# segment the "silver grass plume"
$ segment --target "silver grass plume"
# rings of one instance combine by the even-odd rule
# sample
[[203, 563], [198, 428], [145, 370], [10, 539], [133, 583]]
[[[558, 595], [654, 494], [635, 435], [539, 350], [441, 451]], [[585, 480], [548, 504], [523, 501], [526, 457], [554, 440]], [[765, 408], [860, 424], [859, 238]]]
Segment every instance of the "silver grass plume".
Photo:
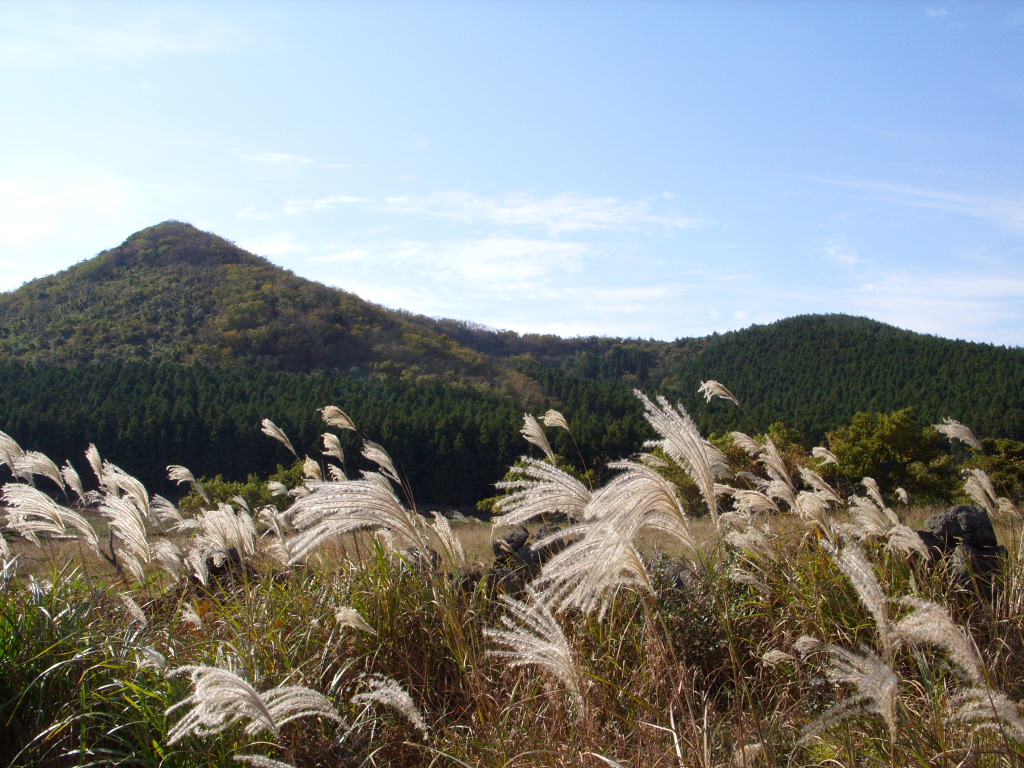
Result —
[[905, 597], [898, 601], [903, 605], [911, 607], [911, 612], [894, 625], [893, 630], [897, 637], [913, 645], [935, 645], [945, 650], [954, 663], [974, 686], [984, 685], [983, 663], [974, 644], [965, 631], [954, 622], [947, 609], [933, 602], [914, 597]]
[[204, 487], [194, 476], [192, 472], [185, 467], [180, 465], [169, 465], [167, 468], [169, 479], [180, 485], [182, 483], [188, 483], [204, 500], [208, 504], [212, 503], [210, 498]]
[[309, 457], [306, 457], [303, 462], [303, 478], [320, 482], [323, 478], [322, 471], [318, 463], [313, 459]]
[[499, 490], [509, 492], [497, 502], [495, 510], [498, 514], [492, 521], [493, 527], [514, 526], [542, 516], [557, 513], [565, 514], [568, 519], [573, 521], [582, 519], [584, 510], [592, 497], [591, 491], [575, 477], [550, 463], [530, 458], [523, 458], [516, 471], [520, 477], [514, 480], [500, 482], [495, 485]]
[[646, 445], [661, 447], [695, 482], [716, 524], [718, 515], [716, 478], [728, 476], [728, 462], [723, 453], [702, 438], [696, 425], [682, 407], [673, 408], [663, 396], [659, 396], [656, 404], [636, 389], [636, 395], [644, 406], [646, 419], [663, 438]]
[[249, 755], [237, 754], [233, 756], [233, 760], [260, 768], [296, 768], [293, 764], [260, 755]]
[[400, 486], [401, 480], [390, 456], [382, 446], [370, 440], [365, 440], [363, 444], [362, 455], [367, 459], [378, 465], [384, 475]]
[[151, 545], [152, 560], [156, 562], [163, 571], [169, 575], [172, 580], [176, 582], [181, 579], [184, 560], [181, 550], [175, 543], [167, 539], [161, 539]]
[[861, 602], [871, 614], [875, 622], [880, 645], [885, 650], [887, 659], [891, 657], [893, 637], [889, 617], [886, 597], [872, 565], [861, 547], [851, 541], [839, 549], [823, 541], [823, 545], [829, 552], [833, 561], [851, 583]]
[[2, 488], [2, 499], [10, 509], [8, 517], [7, 528], [23, 536], [34, 544], [39, 545], [37, 534], [44, 533], [59, 535], [68, 535], [68, 527], [78, 531], [80, 538], [94, 552], [98, 552], [98, 537], [92, 526], [84, 516], [53, 501], [50, 497], [33, 487], [22, 483], [9, 483]]
[[268, 436], [278, 441], [283, 445], [298, 459], [298, 455], [287, 436], [282, 430], [269, 419], [264, 418], [261, 423], [261, 431]]
[[120, 595], [120, 601], [131, 619], [132, 622], [136, 622], [143, 627], [148, 626], [148, 620], [141, 608], [127, 592]]
[[839, 463], [838, 458], [829, 450], [821, 446], [817, 446], [812, 449], [811, 453], [812, 457], [822, 460], [822, 465], [834, 464], [838, 465]]
[[559, 427], [567, 431], [570, 431], [568, 423], [562, 414], [558, 410], [550, 409], [543, 415], [542, 420], [545, 426], [552, 427]]
[[855, 496], [850, 499], [849, 507], [855, 514], [854, 523], [848, 529], [851, 534], [861, 540], [877, 536], [886, 538], [886, 549], [907, 553], [914, 552], [926, 558], [929, 557], [929, 551], [918, 533], [902, 523], [894, 512], [886, 507], [879, 507], [876, 501], [863, 497]]
[[505, 630], [485, 629], [485, 636], [500, 646], [504, 646], [505, 650], [490, 650], [489, 655], [505, 660], [511, 667], [534, 667], [551, 675], [563, 685], [572, 707], [578, 712], [582, 712], [584, 705], [579, 676], [567, 638], [547, 604], [528, 588], [529, 602], [523, 602], [506, 595], [500, 597], [508, 613], [500, 618]]
[[330, 426], [343, 429], [358, 431], [353, 421], [345, 412], [333, 405], [329, 405], [321, 409], [320, 412], [322, 419]]
[[999, 731], [1018, 741], [1024, 742], [1024, 718], [1022, 718], [1020, 705], [1004, 694], [985, 687], [978, 687], [960, 691], [949, 700], [950, 713], [948, 717], [949, 721], [969, 723], [975, 730]]
[[877, 481], [870, 477], [864, 477], [861, 483], [866, 489], [869, 497], [876, 503], [879, 508], [886, 510], [887, 506], [881, 494]]
[[109, 462], [104, 462], [103, 475], [108, 485], [116, 489], [114, 492], [122, 495], [133, 503], [142, 515], [148, 517], [150, 513], [150, 501], [147, 489], [140, 481], [117, 466]]
[[963, 490], [976, 502], [987, 510], [991, 516], [996, 516], [1000, 509], [999, 498], [988, 474], [983, 470], [976, 468], [970, 468], [965, 473], [966, 477]]
[[0, 430], [0, 465], [6, 465], [13, 468], [13, 460], [22, 455], [23, 451], [18, 443], [9, 435]]
[[202, 582], [201, 573], [203, 568], [197, 567], [197, 561], [201, 560], [204, 564], [210, 558], [216, 567], [222, 565], [228, 560], [231, 550], [235, 550], [243, 562], [255, 554], [256, 530], [251, 516], [244, 511], [236, 512], [231, 506], [221, 503], [217, 509], [203, 512], [196, 518], [200, 524], [199, 531], [193, 540], [193, 547], [187, 558]]
[[430, 550], [427, 527], [421, 516], [405, 508], [397, 497], [389, 480], [378, 473], [365, 473], [363, 479], [339, 482], [310, 483], [310, 495], [300, 498], [285, 512], [298, 534], [282, 542], [287, 548], [289, 564], [294, 564], [303, 560], [317, 548], [328, 540], [347, 533], [366, 528], [382, 528], [392, 531], [397, 537], [415, 548], [423, 555], [429, 557]]
[[193, 604], [189, 603], [183, 603], [180, 610], [180, 616], [182, 621], [190, 625], [197, 630], [203, 629], [203, 621]]
[[839, 720], [852, 714], [859, 708], [863, 708], [880, 716], [886, 724], [893, 740], [897, 730], [896, 707], [899, 678], [889, 665], [883, 661], [868, 648], [862, 647], [858, 654], [836, 645], [825, 646], [832, 660], [825, 674], [832, 682], [855, 685], [855, 692], [828, 710], [805, 728], [801, 741], [806, 741]]
[[82, 481], [78, 473], [70, 463], [71, 462], [67, 461], [60, 471], [66, 485], [74, 491], [80, 502], [84, 502], [86, 495]]
[[738, 401], [734, 395], [722, 384], [714, 380], [709, 380], [701, 383], [698, 392], [703, 395], [709, 404], [712, 399], [716, 397], [733, 402], [734, 404], [739, 405]]
[[343, 627], [348, 627], [358, 631], [373, 635], [377, 634], [375, 630], [356, 609], [349, 607], [340, 607], [335, 612], [335, 616], [338, 626]]
[[982, 446], [980, 442], [973, 433], [970, 428], [955, 420], [948, 418], [944, 418], [943, 423], [931, 425], [949, 440], [960, 440], [976, 450], [982, 450]]
[[244, 723], [244, 731], [251, 737], [268, 730], [279, 738], [281, 726], [293, 720], [304, 717], [319, 717], [342, 722], [342, 718], [328, 699], [318, 692], [302, 686], [280, 686], [261, 693], [232, 671], [215, 667], [187, 666], [171, 671], [170, 676], [189, 675], [193, 684], [193, 694], [166, 710], [166, 715], [186, 705], [192, 707], [168, 733], [168, 744], [172, 745], [191, 734], [202, 737], [217, 734], [237, 723]]
[[352, 697], [352, 703], [368, 705], [377, 704], [387, 706], [400, 714], [419, 731], [424, 739], [428, 738], [429, 729], [421, 713], [415, 705], [407, 691], [396, 681], [383, 675], [373, 674], [363, 676], [363, 681], [367, 684], [368, 689]]
[[578, 535], [580, 540], [556, 555], [546, 564], [536, 582], [545, 600], [558, 608], [578, 607], [587, 613], [599, 609], [602, 616], [612, 593], [623, 586], [637, 586], [647, 591], [653, 590], [650, 579], [636, 545], [636, 538], [645, 531], [664, 533], [691, 548], [697, 549], [684, 509], [680, 506], [675, 485], [649, 467], [632, 462], [618, 462], [608, 467], [621, 473], [594, 493], [583, 514], [585, 521], [557, 535]]
[[322, 437], [324, 449], [322, 452], [325, 455], [333, 457], [344, 463], [344, 453], [339, 438], [332, 433], [323, 433]]
[[151, 552], [149, 547], [146, 526], [142, 513], [134, 503], [127, 499], [107, 494], [99, 509], [100, 514], [108, 520], [110, 528], [123, 544], [119, 549], [117, 555], [123, 565], [136, 580], [141, 581], [144, 575], [144, 566], [151, 561]]
[[108, 484], [104, 475], [104, 465], [101, 457], [95, 444], [90, 443], [84, 454], [100, 485], [107, 489], [111, 493], [116, 493], [116, 487]]
[[440, 513], [434, 512], [434, 521], [431, 526], [440, 543], [447, 560], [456, 567], [466, 564], [467, 557], [461, 541], [453, 532], [447, 519]]
[[535, 417], [529, 414], [524, 414], [524, 424], [520, 431], [527, 441], [541, 449], [551, 464], [555, 464], [556, 462], [554, 453], [541, 426]]
[[15, 457], [12, 464], [12, 470], [15, 475], [27, 481], [31, 480], [32, 476], [38, 475], [47, 477], [59, 486], [62, 491], [66, 488], [62, 474], [56, 464], [46, 455], [37, 451], [26, 451], [19, 456]]

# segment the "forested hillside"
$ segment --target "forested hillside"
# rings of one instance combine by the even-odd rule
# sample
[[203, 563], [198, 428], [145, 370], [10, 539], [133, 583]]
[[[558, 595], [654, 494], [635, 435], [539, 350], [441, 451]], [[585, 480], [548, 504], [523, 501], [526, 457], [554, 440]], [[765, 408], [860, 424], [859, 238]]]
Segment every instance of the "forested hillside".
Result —
[[[523, 448], [518, 432], [523, 412], [563, 411], [580, 451], [565, 433], [552, 434], [557, 450], [583, 468], [628, 454], [647, 436], [632, 389], [665, 394], [692, 412], [705, 433], [762, 432], [779, 420], [801, 433], [808, 446], [863, 411], [888, 413], [912, 406], [923, 425], [951, 416], [989, 437], [1024, 439], [1024, 350], [948, 340], [905, 331], [867, 319], [838, 315], [803, 316], [715, 336], [662, 341], [529, 335], [384, 309], [345, 292], [303, 279], [216, 236], [179, 222], [166, 222], [134, 234], [118, 247], [0, 297], [0, 428], [25, 446], [78, 461], [90, 441], [112, 460], [167, 492], [161, 479], [167, 463], [185, 464], [197, 474], [239, 478], [294, 460], [280, 445], [259, 434], [260, 420], [269, 417], [289, 433], [300, 453], [317, 454], [318, 408], [332, 403], [348, 411], [370, 438], [388, 446], [424, 502], [468, 505], [485, 495]], [[744, 407], [702, 401], [696, 390], [708, 378], [728, 385]]]

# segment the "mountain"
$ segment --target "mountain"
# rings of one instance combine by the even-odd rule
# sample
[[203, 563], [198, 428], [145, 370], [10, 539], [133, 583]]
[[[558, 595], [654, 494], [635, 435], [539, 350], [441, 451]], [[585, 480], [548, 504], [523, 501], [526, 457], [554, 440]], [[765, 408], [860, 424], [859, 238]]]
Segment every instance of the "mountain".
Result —
[[486, 357], [446, 338], [429, 319], [387, 310], [349, 293], [301, 278], [220, 238], [180, 222], [168, 221], [133, 234], [121, 245], [52, 276], [31, 281], [12, 293], [0, 294], [0, 355], [25, 360], [58, 360], [73, 363], [108, 357], [169, 362], [253, 366], [267, 370], [325, 370], [442, 375], [446, 377], [471, 379], [486, 372]]
[[[704, 432], [761, 431], [779, 420], [803, 433], [808, 444], [821, 441], [826, 431], [847, 424], [858, 411], [889, 412], [912, 406], [925, 425], [951, 416], [985, 436], [1024, 439], [1024, 349], [956, 341], [905, 331], [870, 319], [837, 315], [806, 315], [723, 334], [664, 342], [616, 338], [527, 335], [385, 309], [344, 291], [305, 280], [214, 235], [173, 220], [139, 231], [117, 247], [0, 297], [0, 430], [57, 458], [76, 456], [93, 440], [117, 462], [166, 493], [162, 478], [166, 464], [184, 464], [198, 475], [265, 473], [292, 457], [258, 432], [261, 419], [269, 417], [288, 432], [299, 451], [317, 455], [321, 424], [315, 410], [330, 403], [345, 408], [368, 435], [389, 449], [423, 500], [464, 505], [483, 497], [525, 447], [518, 433], [523, 411], [562, 410], [572, 426], [572, 436], [552, 429], [555, 450], [594, 467], [636, 451], [648, 434], [632, 389], [664, 394], [692, 413]], [[719, 380], [737, 396], [743, 408], [721, 401], [706, 404], [696, 390], [705, 379]], [[346, 436], [346, 449], [358, 454], [355, 436]]]

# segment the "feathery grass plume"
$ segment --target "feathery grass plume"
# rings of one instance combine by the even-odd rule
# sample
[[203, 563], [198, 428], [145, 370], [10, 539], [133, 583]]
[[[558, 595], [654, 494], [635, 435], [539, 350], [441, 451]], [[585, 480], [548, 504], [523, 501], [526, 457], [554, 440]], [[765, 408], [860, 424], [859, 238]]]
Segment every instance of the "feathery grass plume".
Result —
[[[744, 515], [748, 515], [777, 512], [778, 508], [772, 499], [762, 492], [755, 490], [733, 488], [725, 485], [722, 489], [722, 493], [732, 497], [735, 510]], [[723, 519], [733, 513], [726, 513], [722, 515]]]
[[155, 520], [163, 533], [174, 532], [183, 532], [198, 527], [198, 523], [194, 520], [183, 518], [178, 509], [171, 501], [159, 495], [153, 495], [150, 505], [151, 518]]
[[46, 455], [38, 451], [27, 451], [13, 459], [11, 470], [15, 475], [27, 481], [31, 480], [32, 476], [38, 475], [46, 477], [53, 481], [63, 491], [65, 487], [64, 479], [57, 465]]
[[542, 420], [545, 426], [552, 427], [559, 427], [568, 432], [570, 431], [569, 425], [563, 415], [558, 410], [550, 409], [543, 415]]
[[959, 440], [965, 443], [975, 450], [982, 451], [982, 446], [980, 442], [973, 433], [971, 429], [959, 422], [949, 418], [944, 418], [942, 424], [931, 425], [949, 440]]
[[851, 583], [861, 602], [871, 614], [875, 622], [880, 645], [885, 651], [886, 659], [891, 658], [893, 634], [891, 630], [886, 597], [872, 565], [861, 547], [850, 541], [839, 549], [823, 540], [822, 545], [829, 553], [833, 561]]
[[861, 483], [867, 490], [868, 495], [880, 509], [886, 509], [887, 506], [881, 494], [877, 481], [870, 477], [864, 477], [861, 482]]
[[716, 397], [733, 402], [734, 404], [739, 405], [738, 401], [734, 395], [722, 384], [714, 380], [709, 380], [701, 383], [698, 392], [703, 395], [709, 404], [712, 399]]
[[212, 503], [211, 499], [203, 485], [195, 478], [192, 472], [185, 467], [180, 465], [169, 465], [167, 468], [169, 479], [180, 485], [182, 483], [188, 483], [203, 499], [208, 504]]
[[229, 505], [222, 503], [214, 510], [207, 510], [196, 517], [200, 524], [199, 530], [193, 540], [193, 548], [188, 559], [190, 563], [195, 563], [194, 552], [204, 560], [211, 559], [215, 566], [221, 566], [226, 562], [234, 549], [243, 562], [255, 554], [256, 546], [256, 530], [251, 516], [245, 511], [236, 511]]
[[624, 586], [635, 586], [651, 592], [652, 584], [635, 542], [638, 536], [647, 530], [666, 534], [694, 550], [698, 549], [685, 512], [680, 504], [675, 485], [652, 469], [633, 462], [620, 462], [609, 465], [609, 469], [621, 471], [609, 483], [595, 491], [583, 515], [584, 521], [559, 534], [581, 536], [580, 540], [556, 555], [546, 563], [535, 584], [541, 589], [544, 599], [559, 608], [578, 607], [587, 613], [599, 609], [602, 617], [613, 592]]
[[90, 443], [84, 454], [97, 479], [98, 483], [110, 493], [117, 493], [116, 486], [108, 482], [104, 474], [104, 463], [95, 444]]
[[161, 569], [170, 576], [175, 583], [181, 579], [184, 560], [182, 551], [174, 542], [167, 539], [161, 539], [151, 545], [152, 560], [156, 562]]
[[148, 491], [140, 481], [126, 472], [118, 466], [109, 462], [104, 462], [104, 477], [110, 485], [114, 487], [118, 493], [132, 502], [143, 516], [148, 517], [150, 513], [150, 501]]
[[829, 645], [825, 647], [830, 656], [830, 664], [826, 672], [827, 678], [833, 682], [855, 685], [856, 691], [824, 713], [804, 728], [801, 740], [805, 742], [836, 722], [855, 713], [856, 709], [863, 708], [880, 716], [888, 727], [891, 739], [895, 739], [897, 727], [896, 708], [899, 679], [891, 667], [866, 646], [858, 654], [836, 645]]
[[512, 667], [535, 667], [551, 675], [563, 685], [573, 709], [582, 713], [584, 705], [579, 676], [567, 638], [548, 605], [531, 588], [527, 588], [528, 602], [520, 601], [507, 595], [502, 595], [501, 600], [508, 612], [500, 618], [505, 630], [485, 629], [485, 636], [508, 650], [490, 650], [489, 654], [504, 660]]
[[233, 756], [233, 760], [261, 768], [296, 768], [293, 764], [258, 755], [239, 755], [237, 754]]
[[459, 538], [454, 534], [448, 521], [441, 513], [433, 512], [434, 520], [431, 526], [440, 543], [448, 562], [455, 566], [460, 566], [465, 564], [467, 560], [465, 550]]
[[298, 455], [286, 434], [269, 419], [264, 418], [261, 423], [261, 431], [268, 436], [278, 441], [283, 445], [298, 459]]
[[954, 663], [975, 687], [984, 685], [983, 662], [974, 644], [962, 627], [958, 626], [953, 620], [947, 609], [933, 602], [914, 597], [906, 597], [899, 600], [900, 604], [911, 607], [911, 612], [896, 623], [892, 629], [898, 638], [914, 645], [930, 644], [944, 649]]
[[998, 510], [998, 496], [988, 475], [985, 471], [977, 468], [972, 468], [965, 471], [966, 477], [963, 490], [976, 502], [994, 516]]
[[524, 414], [524, 424], [520, 432], [528, 442], [540, 448], [552, 465], [556, 463], [555, 455], [546, 437], [542, 428], [536, 418], [529, 414]]
[[154, 648], [147, 646], [142, 646], [138, 648], [137, 666], [141, 669], [150, 669], [155, 671], [162, 672], [166, 669], [168, 665], [165, 656]]
[[314, 690], [301, 686], [279, 686], [260, 694], [250, 684], [230, 670], [215, 667], [185, 666], [172, 671], [169, 676], [189, 675], [193, 684], [193, 694], [166, 710], [166, 715], [186, 705], [192, 707], [168, 733], [167, 745], [173, 745], [191, 734], [202, 737], [218, 734], [237, 723], [244, 723], [244, 731], [251, 736], [267, 731], [280, 738], [280, 727], [293, 720], [304, 717], [319, 717], [342, 723], [342, 718], [328, 699]]
[[724, 454], [701, 437], [697, 426], [681, 406], [674, 409], [663, 396], [658, 396], [657, 405], [636, 389], [635, 395], [640, 399], [645, 411], [645, 418], [663, 439], [649, 442], [646, 446], [661, 447], [670, 458], [678, 464], [695, 482], [716, 524], [718, 516], [717, 493], [719, 487], [715, 480], [729, 474], [728, 462]]
[[906, 490], [902, 487], [895, 487], [894, 492], [897, 497], [902, 504], [907, 505], [909, 504], [909, 496]]
[[365, 440], [363, 444], [362, 454], [366, 459], [375, 463], [381, 470], [384, 476], [385, 476], [401, 487], [401, 479], [396, 469], [390, 456], [382, 446], [370, 440]]
[[55, 502], [51, 498], [34, 487], [21, 483], [9, 483], [2, 488], [2, 499], [10, 509], [7, 524], [7, 528], [23, 536], [34, 544], [39, 545], [37, 534], [46, 533], [64, 536], [68, 534], [69, 527], [79, 532], [81, 540], [94, 552], [98, 552], [98, 537], [93, 527], [84, 516]]
[[342, 429], [357, 431], [355, 424], [347, 414], [335, 406], [330, 405], [323, 408], [319, 411], [324, 422], [331, 426]]
[[303, 560], [314, 550], [329, 539], [357, 530], [369, 528], [384, 528], [392, 531], [407, 544], [412, 546], [425, 556], [429, 557], [430, 549], [426, 524], [421, 516], [403, 507], [388, 479], [378, 473], [365, 473], [361, 480], [334, 482], [310, 483], [310, 495], [298, 499], [285, 513], [298, 533], [293, 537], [282, 542], [289, 554], [288, 563], [294, 564]]
[[24, 453], [19, 444], [9, 435], [0, 430], [0, 465], [6, 465], [11, 469], [13, 466], [13, 461]]
[[82, 481], [78, 473], [70, 463], [71, 462], [67, 461], [60, 471], [66, 485], [72, 489], [80, 502], [84, 502], [86, 495]]
[[753, 513], [730, 512], [723, 515], [721, 519], [728, 528], [725, 538], [727, 544], [742, 552], [752, 556], [758, 560], [776, 561], [778, 557], [776, 543], [776, 537], [766, 524], [758, 524]]
[[122, 593], [119, 597], [122, 604], [129, 616], [132, 622], [136, 622], [143, 627], [148, 626], [148, 620], [141, 608], [128, 593]]
[[140, 509], [128, 499], [108, 494], [104, 498], [99, 510], [100, 514], [108, 520], [110, 527], [123, 544], [117, 555], [130, 574], [137, 580], [141, 581], [144, 575], [143, 566], [151, 562], [151, 554], [148, 542], [146, 526]]
[[373, 635], [377, 634], [375, 630], [356, 609], [349, 607], [340, 607], [335, 612], [335, 617], [338, 625], [342, 627], [347, 627]]
[[562, 512], [570, 520], [582, 520], [584, 510], [591, 499], [592, 493], [583, 483], [568, 473], [547, 462], [524, 457], [515, 471], [520, 477], [514, 480], [500, 482], [495, 485], [499, 490], [511, 492], [496, 502], [495, 511], [499, 514], [491, 520], [494, 527], [519, 525], [535, 518]]
[[204, 622], [193, 604], [189, 603], [182, 603], [180, 610], [180, 616], [182, 621], [192, 626], [198, 630], [203, 628]]
[[975, 730], [999, 731], [1018, 741], [1024, 742], [1024, 718], [1022, 718], [1020, 705], [1004, 694], [985, 687], [976, 687], [960, 691], [950, 699], [948, 720], [955, 722], [964, 722], [970, 724]]
[[811, 453], [812, 457], [822, 460], [822, 465], [834, 464], [838, 465], [839, 463], [838, 458], [829, 450], [821, 446], [817, 446], [812, 449]]
[[322, 438], [324, 449], [322, 452], [325, 455], [333, 457], [337, 459], [344, 465], [344, 455], [340, 440], [337, 436], [332, 433], [323, 433]]
[[353, 696], [352, 702], [365, 705], [378, 704], [394, 709], [419, 731], [424, 739], [428, 738], [429, 729], [422, 715], [406, 690], [394, 679], [379, 674], [363, 675], [362, 680], [368, 685], [369, 689]]
[[861, 540], [877, 536], [886, 538], [886, 549], [908, 553], [915, 552], [925, 558], [929, 557], [929, 551], [918, 533], [900, 522], [897, 514], [887, 507], [879, 507], [875, 500], [859, 496], [850, 498], [849, 509], [855, 513], [854, 524], [846, 528], [852, 535]]
[[826, 650], [826, 645], [818, 639], [808, 635], [802, 635], [793, 643], [793, 648], [801, 658], [805, 658], [811, 654], [820, 652]]
[[313, 459], [309, 457], [306, 457], [303, 462], [303, 477], [310, 480], [319, 481], [323, 480], [323, 477], [321, 469], [318, 463]]

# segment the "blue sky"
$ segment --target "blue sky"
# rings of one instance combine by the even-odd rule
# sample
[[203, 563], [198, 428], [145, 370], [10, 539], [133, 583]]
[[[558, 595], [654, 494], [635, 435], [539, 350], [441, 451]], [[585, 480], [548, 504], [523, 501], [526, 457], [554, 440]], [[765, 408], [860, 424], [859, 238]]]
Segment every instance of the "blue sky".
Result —
[[863, 315], [921, 332], [1008, 345], [1024, 345], [1024, 3], [994, 2], [378, 2], [47, 3], [0, 0], [0, 291], [62, 269], [117, 244], [138, 229], [173, 217], [214, 232], [299, 274], [387, 306], [520, 331], [672, 339], [734, 329], [813, 311]]

